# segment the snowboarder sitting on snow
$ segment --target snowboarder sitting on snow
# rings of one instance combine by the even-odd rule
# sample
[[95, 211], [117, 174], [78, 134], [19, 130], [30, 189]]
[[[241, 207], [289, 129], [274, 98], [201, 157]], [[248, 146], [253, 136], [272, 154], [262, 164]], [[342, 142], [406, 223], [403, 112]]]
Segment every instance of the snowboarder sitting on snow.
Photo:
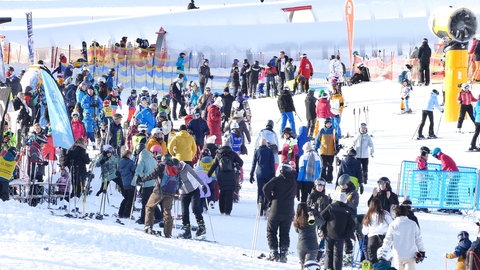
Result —
[[469, 235], [468, 232], [464, 231], [460, 231], [458, 235], [457, 236], [459, 241], [457, 246], [455, 248], [454, 252], [450, 253], [446, 253], [445, 256], [447, 259], [451, 259], [458, 258], [456, 266], [456, 270], [465, 270], [466, 268], [465, 264], [466, 254], [469, 248], [471, 247], [472, 243], [469, 239]]

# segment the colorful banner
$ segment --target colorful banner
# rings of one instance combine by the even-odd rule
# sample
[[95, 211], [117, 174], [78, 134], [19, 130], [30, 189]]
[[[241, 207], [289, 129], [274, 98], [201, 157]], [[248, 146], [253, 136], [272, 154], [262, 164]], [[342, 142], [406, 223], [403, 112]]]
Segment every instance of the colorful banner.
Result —
[[29, 52], [29, 58], [30, 64], [33, 64], [34, 62], [34, 55], [33, 36], [33, 31], [32, 12], [28, 12], [30, 13], [26, 13], [27, 25], [28, 46]]
[[1, 42], [0, 40], [0, 83], [5, 83], [6, 81], [6, 73], [4, 61], [3, 50], [3, 43], [4, 41], [3, 38]]
[[43, 81], [47, 103], [54, 146], [61, 147], [65, 149], [69, 149], [74, 143], [74, 138], [69, 119], [65, 105], [64, 99], [54, 79], [48, 72], [43, 69], [40, 69]]
[[353, 60], [353, 51], [354, 31], [354, 5], [353, 0], [346, 0], [345, 7], [345, 14], [347, 31], [348, 39], [349, 53], [350, 67], [351, 67], [353, 63], [352, 58]]

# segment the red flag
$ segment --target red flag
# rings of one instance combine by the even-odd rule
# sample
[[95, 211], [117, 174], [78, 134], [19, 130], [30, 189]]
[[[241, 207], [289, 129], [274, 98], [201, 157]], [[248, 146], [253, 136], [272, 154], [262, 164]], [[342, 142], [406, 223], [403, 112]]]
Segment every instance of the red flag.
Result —
[[354, 30], [354, 5], [353, 0], [346, 0], [345, 7], [345, 14], [347, 31], [348, 39], [349, 52], [350, 66], [352, 66], [353, 62], [352, 63], [353, 55], [353, 50]]

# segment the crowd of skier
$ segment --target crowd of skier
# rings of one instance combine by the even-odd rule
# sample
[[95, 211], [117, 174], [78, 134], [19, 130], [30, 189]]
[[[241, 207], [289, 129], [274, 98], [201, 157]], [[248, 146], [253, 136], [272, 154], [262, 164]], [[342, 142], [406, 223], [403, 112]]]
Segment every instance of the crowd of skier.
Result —
[[[16, 84], [21, 78], [11, 67], [8, 75], [14, 96], [12, 110], [17, 112], [18, 131], [11, 129], [13, 119], [6, 119], [2, 144], [3, 160], [11, 162], [18, 162], [12, 178], [24, 175], [31, 181], [27, 202], [34, 207], [44, 200], [44, 184], [47, 167], [60, 172], [60, 177], [55, 185], [57, 198], [74, 203], [73, 211], [76, 216], [85, 216], [85, 200], [91, 192], [91, 180], [98, 176], [102, 182], [95, 196], [101, 196], [104, 210], [109, 184], [115, 183], [123, 197], [117, 213], [119, 219], [131, 219], [137, 195], [141, 198], [142, 209], [136, 223], [143, 224], [145, 233], [172, 237], [173, 220], [172, 209], [176, 199], [181, 201], [182, 238], [191, 239], [194, 226], [196, 238], [207, 233], [203, 212], [218, 205], [221, 215], [232, 215], [234, 203], [240, 200], [240, 189], [244, 178], [258, 185], [258, 220], [264, 216], [267, 220], [268, 260], [286, 262], [290, 244], [289, 232], [292, 224], [298, 233], [297, 251], [302, 269], [319, 269], [321, 263], [327, 269], [341, 269], [359, 262], [366, 263], [374, 269], [391, 269], [392, 252], [396, 254], [396, 269], [412, 269], [426, 257], [418, 222], [412, 210], [412, 203], [406, 199], [401, 203], [391, 187], [389, 177], [381, 177], [368, 200], [368, 211], [364, 214], [358, 213], [359, 199], [367, 183], [369, 158], [374, 156], [374, 145], [366, 123], [361, 123], [351, 145], [345, 146], [338, 141], [348, 135], [342, 133], [340, 126], [345, 101], [340, 88], [347, 83], [339, 57], [332, 56], [330, 63], [329, 88], [321, 91], [318, 100], [308, 82], [314, 70], [306, 54], [302, 55], [298, 71], [289, 57], [282, 51], [263, 68], [257, 60], [251, 66], [246, 58], [241, 66], [237, 58], [233, 61], [230, 80], [222, 93], [213, 93], [207, 82], [213, 78], [206, 58], [198, 69], [198, 81], [188, 81], [184, 69], [184, 53], [179, 54], [177, 62], [177, 76], [170, 86], [169, 94], [159, 98], [158, 91], [144, 87], [132, 90], [124, 105], [121, 99], [123, 85], [114, 83], [115, 69], [96, 79], [86, 65], [74, 68], [68, 78], [64, 76], [58, 85], [64, 96], [75, 142], [71, 149], [58, 149], [54, 146], [43, 86], [19, 88]], [[248, 98], [277, 97], [281, 123], [277, 130], [273, 120], [269, 120], [261, 131], [251, 131], [252, 116]], [[454, 170], [452, 162], [438, 147], [431, 151], [425, 147], [417, 160], [419, 169], [424, 170], [429, 153], [445, 163], [445, 170]], [[305, 103], [307, 124], [296, 129], [296, 107], [292, 97], [298, 92], [306, 93]], [[21, 191], [7, 179], [1, 184], [1, 198], [5, 200]], [[246, 144], [255, 143], [251, 168], [245, 168], [243, 160], [248, 153]], [[410, 112], [408, 105], [408, 89], [402, 90], [405, 112]], [[153, 225], [160, 219], [164, 232], [154, 230]], [[361, 258], [354, 258], [355, 244], [360, 246]], [[57, 72], [65, 74], [67, 69], [61, 60]], [[334, 196], [327, 196], [326, 185], [335, 188]], [[197, 226], [190, 224], [190, 206], [194, 215]], [[100, 167], [100, 176], [91, 175], [93, 167]], [[447, 258], [467, 255], [457, 250]], [[410, 85], [408, 74], [402, 82], [404, 88]], [[265, 85], [258, 85], [261, 76], [265, 76]], [[426, 114], [418, 131], [420, 137], [425, 120]], [[461, 242], [468, 238], [468, 234], [462, 233]], [[436, 99], [438, 92], [431, 94]], [[87, 153], [98, 153], [93, 157]]]

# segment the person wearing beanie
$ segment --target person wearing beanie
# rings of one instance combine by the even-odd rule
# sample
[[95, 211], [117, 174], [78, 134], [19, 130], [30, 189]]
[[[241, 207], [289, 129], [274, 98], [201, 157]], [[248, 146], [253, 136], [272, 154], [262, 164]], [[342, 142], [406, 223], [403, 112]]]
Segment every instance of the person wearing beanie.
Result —
[[320, 213], [321, 217], [325, 220], [325, 224], [322, 228], [326, 243], [326, 247], [325, 251], [326, 255], [325, 260], [325, 268], [330, 269], [342, 269], [343, 261], [343, 249], [345, 240], [350, 238], [354, 231], [356, 225], [349, 208], [346, 204], [347, 199], [347, 195], [339, 190], [337, 190], [332, 198], [333, 202], [329, 205]]
[[418, 135], [417, 140], [425, 139], [425, 138], [422, 133], [423, 133], [423, 128], [425, 124], [427, 116], [430, 122], [428, 131], [429, 133], [428, 137], [429, 139], [433, 139], [437, 138], [437, 137], [434, 132], [434, 123], [433, 112], [434, 108], [436, 108], [442, 113], [444, 112], [443, 108], [441, 108], [439, 104], [438, 99], [439, 92], [435, 89], [433, 89], [427, 102], [425, 109], [422, 110], [422, 115], [421, 122], [418, 128]]
[[298, 161], [298, 167], [299, 167], [297, 179], [297, 198], [302, 202], [306, 202], [309, 194], [313, 188], [315, 180], [320, 177], [321, 171], [321, 159], [317, 152], [313, 148], [310, 142], [306, 142], [303, 146], [303, 155], [301, 155]]

